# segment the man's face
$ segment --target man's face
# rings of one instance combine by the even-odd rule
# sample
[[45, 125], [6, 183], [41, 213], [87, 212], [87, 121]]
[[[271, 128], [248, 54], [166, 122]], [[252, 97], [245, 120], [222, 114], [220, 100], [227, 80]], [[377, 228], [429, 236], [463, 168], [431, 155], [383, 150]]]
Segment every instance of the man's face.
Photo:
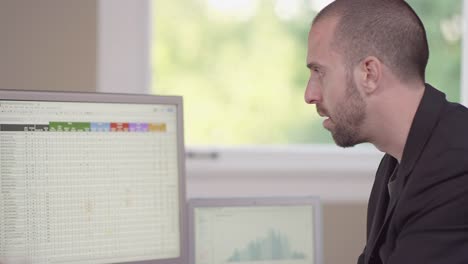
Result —
[[331, 132], [334, 140], [338, 146], [345, 147], [349, 147], [364, 142], [361, 133], [362, 123], [366, 117], [365, 106], [365, 102], [359, 92], [351, 68], [347, 68], [343, 56], [336, 52], [332, 46], [333, 34], [336, 23], [336, 18], [326, 18], [314, 24], [309, 34], [307, 61], [307, 65], [310, 70], [310, 76], [305, 93], [305, 101], [309, 104], [315, 104], [319, 115], [327, 117], [323, 122], [323, 126]]

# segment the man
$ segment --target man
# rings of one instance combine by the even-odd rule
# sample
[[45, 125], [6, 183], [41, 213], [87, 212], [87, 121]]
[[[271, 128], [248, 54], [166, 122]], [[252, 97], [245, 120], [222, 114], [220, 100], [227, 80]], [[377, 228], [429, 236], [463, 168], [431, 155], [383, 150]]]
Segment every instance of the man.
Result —
[[310, 77], [305, 93], [305, 101], [309, 104], [315, 104], [319, 115], [326, 117], [322, 125], [330, 131], [337, 145], [347, 147], [369, 141], [385, 154], [377, 171], [368, 206], [367, 231], [367, 244], [358, 260], [359, 264], [384, 263], [395, 264], [468, 263], [468, 109], [458, 104], [447, 102], [443, 93], [425, 83], [425, 69], [429, 54], [425, 30], [421, 21], [409, 5], [402, 0], [337, 0], [325, 8], [316, 17], [309, 32], [307, 66], [310, 70]]

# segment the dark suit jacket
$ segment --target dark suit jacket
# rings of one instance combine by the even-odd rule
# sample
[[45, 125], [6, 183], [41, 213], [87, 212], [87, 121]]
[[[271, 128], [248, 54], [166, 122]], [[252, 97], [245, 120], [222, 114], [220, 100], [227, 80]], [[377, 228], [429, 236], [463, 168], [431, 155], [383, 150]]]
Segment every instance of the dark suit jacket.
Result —
[[[400, 164], [388, 154], [384, 156], [378, 169], [369, 200], [367, 222], [367, 245], [358, 260], [358, 264], [375, 264], [379, 263], [392, 264], [468, 264], [468, 109], [458, 104], [448, 102], [443, 93], [426, 84], [425, 91], [411, 127]], [[388, 180], [396, 165], [398, 169], [394, 185], [395, 194], [390, 200], [387, 189]], [[396, 112], [399, 106], [395, 105]]]

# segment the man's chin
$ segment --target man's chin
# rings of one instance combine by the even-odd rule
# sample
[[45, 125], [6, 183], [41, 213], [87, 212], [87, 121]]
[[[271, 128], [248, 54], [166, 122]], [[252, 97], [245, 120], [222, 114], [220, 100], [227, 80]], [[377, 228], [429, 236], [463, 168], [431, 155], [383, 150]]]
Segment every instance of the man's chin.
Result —
[[332, 136], [332, 137], [336, 145], [340, 147], [345, 148], [353, 147], [359, 144], [364, 142], [360, 140], [359, 140], [357, 136], [350, 133], [345, 134], [343, 133], [338, 133], [335, 131], [331, 131], [330, 129]]

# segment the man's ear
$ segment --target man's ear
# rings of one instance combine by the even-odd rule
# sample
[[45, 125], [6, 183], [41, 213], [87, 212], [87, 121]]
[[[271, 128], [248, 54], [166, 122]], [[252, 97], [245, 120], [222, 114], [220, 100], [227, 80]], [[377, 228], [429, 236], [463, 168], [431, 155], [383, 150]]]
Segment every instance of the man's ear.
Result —
[[379, 82], [381, 81], [382, 75], [383, 66], [381, 61], [377, 58], [373, 56], [368, 56], [362, 60], [359, 64], [358, 69], [358, 76], [356, 80], [360, 85], [362, 87], [362, 91], [366, 94], [371, 94], [375, 92], [379, 86]]

